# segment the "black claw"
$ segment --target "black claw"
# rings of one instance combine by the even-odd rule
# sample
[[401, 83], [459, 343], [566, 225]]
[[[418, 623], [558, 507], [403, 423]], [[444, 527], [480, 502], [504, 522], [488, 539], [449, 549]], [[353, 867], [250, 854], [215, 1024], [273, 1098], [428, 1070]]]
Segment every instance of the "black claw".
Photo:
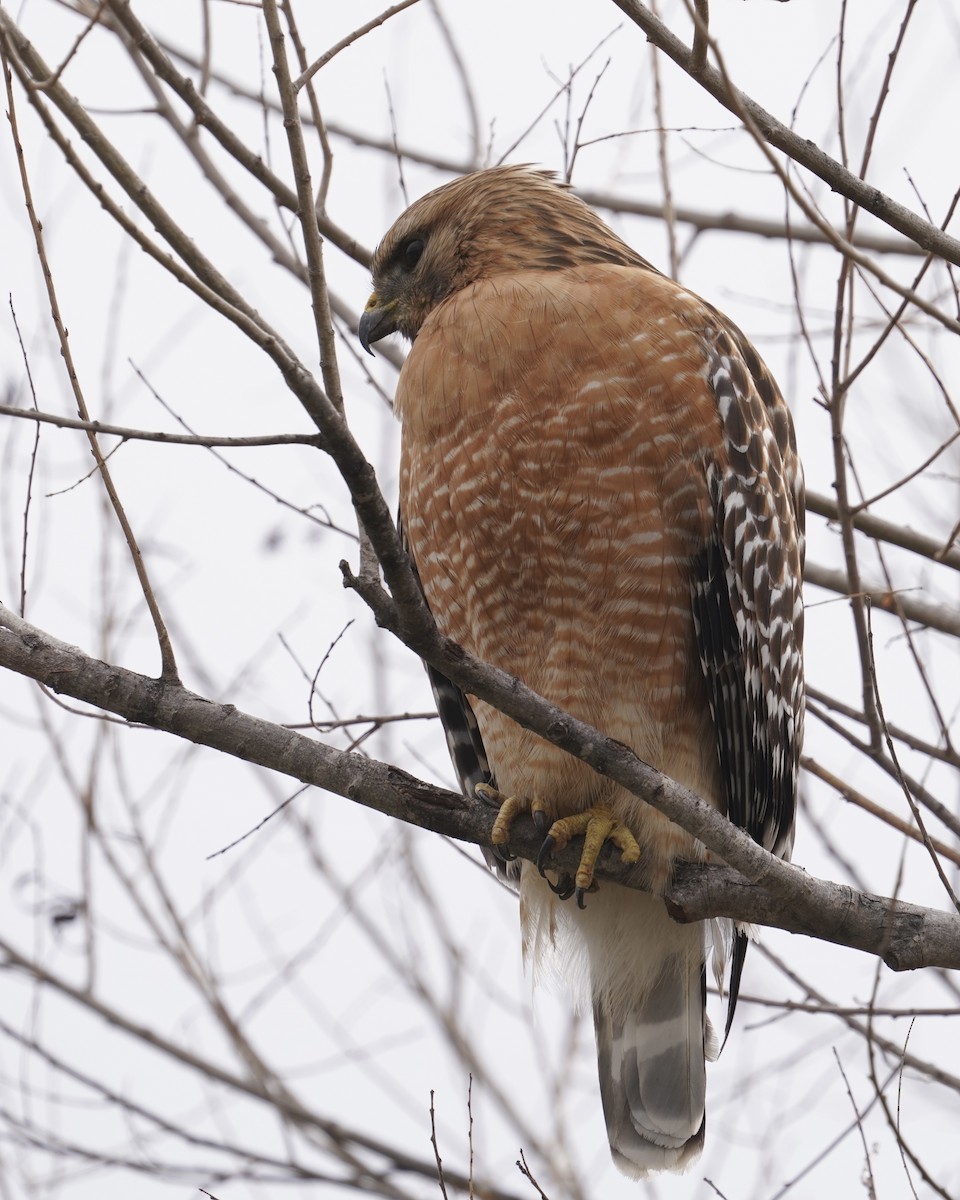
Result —
[[511, 862], [516, 860], [516, 856], [499, 846], [496, 846], [494, 853], [504, 862]]
[[545, 869], [547, 860], [549, 859], [556, 844], [555, 838], [548, 835], [543, 842], [537, 857], [536, 864], [538, 870], [541, 876], [545, 876]]
[[561, 901], [566, 901], [575, 893], [574, 880], [568, 873], [564, 872], [558, 878], [556, 885], [545, 876], [548, 885]]
[[538, 809], [533, 811], [532, 816], [538, 834], [542, 837], [546, 836], [549, 826], [548, 820], [546, 815], [543, 811]]
[[[475, 789], [474, 794], [478, 798], [489, 807], [495, 808], [499, 808], [502, 801], [499, 801], [486, 795], [484, 791]], [[495, 784], [484, 781], [480, 782], [492, 788], [496, 791]]]
[[581, 910], [585, 910], [585, 889], [576, 886], [575, 892], [577, 905]]

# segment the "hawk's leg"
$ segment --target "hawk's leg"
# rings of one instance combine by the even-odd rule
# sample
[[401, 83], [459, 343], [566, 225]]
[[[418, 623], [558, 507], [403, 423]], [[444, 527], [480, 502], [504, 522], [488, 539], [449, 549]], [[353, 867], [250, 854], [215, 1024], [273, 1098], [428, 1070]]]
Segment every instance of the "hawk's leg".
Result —
[[596, 889], [594, 872], [598, 856], [605, 842], [610, 841], [619, 848], [623, 863], [633, 863], [639, 860], [640, 848], [633, 834], [614, 814], [610, 808], [599, 805], [554, 822], [548, 829], [545, 805], [538, 801], [529, 801], [521, 797], [507, 796], [487, 784], [478, 784], [475, 791], [481, 798], [499, 805], [499, 811], [491, 834], [494, 845], [502, 845], [508, 842], [510, 829], [517, 816], [524, 812], [530, 812], [538, 831], [546, 835], [536, 861], [540, 874], [545, 878], [545, 864], [553, 851], [563, 849], [573, 837], [583, 835], [584, 843], [575, 879], [565, 872], [560, 875], [556, 884], [547, 879], [549, 886], [564, 900], [575, 894], [579, 907], [584, 907], [585, 892]]

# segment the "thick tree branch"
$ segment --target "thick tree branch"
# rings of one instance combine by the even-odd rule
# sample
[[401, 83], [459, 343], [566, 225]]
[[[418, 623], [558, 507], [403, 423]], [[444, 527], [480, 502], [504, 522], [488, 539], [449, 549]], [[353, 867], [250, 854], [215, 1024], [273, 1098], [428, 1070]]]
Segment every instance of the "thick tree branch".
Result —
[[[864, 511], [856, 511], [850, 515], [853, 527], [867, 536], [911, 551], [956, 570], [960, 570], [960, 546], [921, 533], [907, 526], [888, 521]], [[806, 503], [807, 510], [831, 521], [840, 521], [839, 506], [834, 498], [807, 490]]]
[[845, 596], [867, 597], [875, 608], [898, 616], [902, 618], [956, 637], [960, 637], [960, 612], [955, 608], [915, 598], [911, 595], [881, 587], [861, 585], [859, 590], [853, 589], [845, 571], [825, 567], [808, 561], [804, 570], [804, 579], [808, 583]]
[[960, 921], [955, 915], [867, 893], [825, 880], [810, 878], [821, 898], [821, 907], [811, 923], [811, 914], [800, 915], [788, 899], [779, 899], [750, 883], [728, 866], [679, 864], [666, 897], [671, 916], [680, 921], [694, 921], [718, 915], [807, 935], [877, 955], [894, 971], [935, 964], [926, 957], [932, 953], [941, 967], [947, 965], [940, 956], [954, 957]]
[[[495, 811], [483, 803], [434, 787], [394, 767], [330, 747], [288, 729], [199, 696], [175, 681], [152, 679], [93, 658], [47, 634], [0, 606], [0, 665], [41, 682], [59, 692], [154, 729], [161, 730], [279, 772], [347, 798], [395, 818], [464, 841], [489, 846]], [[682, 817], [685, 826], [703, 829], [755, 872], [753, 881], [733, 868], [680, 864], [667, 898], [676, 919], [690, 921], [718, 915], [802, 933], [878, 955], [895, 971], [933, 965], [960, 969], [960, 920], [958, 916], [879, 897], [808, 876], [799, 868], [775, 859], [688, 790], [642, 763], [625, 747], [565, 715], [530, 692], [525, 702], [543, 727], [563, 726], [567, 742], [588, 735], [593, 745], [579, 744], [587, 761], [613, 764], [619, 781], [630, 779], [636, 792], [656, 794], [664, 810]], [[631, 887], [642, 887], [643, 864], [624, 868], [608, 846], [601, 860], [600, 876]], [[519, 820], [511, 837], [510, 850], [527, 859], [535, 860], [541, 840], [530, 820]], [[575, 869], [578, 849], [570, 846], [557, 860], [558, 867]]]
[[[345, 568], [345, 579], [369, 604], [381, 624], [467, 692], [481, 697], [521, 724], [560, 746], [644, 799], [699, 838], [718, 857], [777, 896], [790, 899], [799, 917], [816, 912], [817, 896], [805, 890], [794, 869], [776, 860], [699, 798], [670, 783], [622, 746], [542, 700], [517, 680], [471, 658], [463, 650], [440, 635], [422, 599], [372, 469], [340, 417], [309, 372], [280, 339], [257, 324], [251, 332], [247, 320], [247, 330], [276, 363], [288, 387], [298, 397], [324, 434], [324, 447], [331, 454], [349, 488], [357, 513], [381, 564], [389, 595], [374, 579], [357, 579]], [[174, 723], [185, 719], [174, 712], [164, 724], [156, 712], [142, 717], [135, 711], [124, 711], [124, 716], [191, 737]], [[202, 276], [214, 276], [215, 285], [228, 286], [186, 245], [181, 251]], [[99, 135], [84, 114], [70, 114], [94, 144]], [[353, 783], [341, 779], [338, 783], [325, 782], [321, 785], [350, 796]], [[139, 704], [157, 693], [149, 687], [134, 697]], [[203, 701], [184, 692], [179, 698], [186, 706]], [[176, 229], [163, 230], [174, 243], [184, 240]], [[277, 764], [272, 750], [270, 765], [286, 771], [283, 761]], [[339, 759], [336, 767], [342, 774], [345, 760]], [[169, 707], [172, 693], [161, 693]], [[306, 778], [296, 770], [289, 770], [298, 778]], [[169, 225], [162, 211], [157, 218]]]

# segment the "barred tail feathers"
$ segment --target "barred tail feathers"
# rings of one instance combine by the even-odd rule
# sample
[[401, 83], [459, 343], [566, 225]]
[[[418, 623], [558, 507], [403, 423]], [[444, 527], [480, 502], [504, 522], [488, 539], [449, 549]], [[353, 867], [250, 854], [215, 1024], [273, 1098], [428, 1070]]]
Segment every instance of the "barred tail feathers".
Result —
[[587, 897], [585, 910], [558, 900], [530, 863], [524, 863], [521, 878], [521, 916], [525, 962], [535, 984], [558, 985], [572, 992], [576, 1002], [592, 1007], [596, 1033], [601, 1095], [613, 1160], [621, 1172], [638, 1179], [658, 1170], [682, 1171], [696, 1160], [704, 1142], [705, 1058], [716, 1058], [717, 1040], [705, 1011], [705, 963], [707, 938], [714, 942], [715, 966], [722, 970], [723, 940], [702, 922], [684, 926], [670, 919], [660, 897], [606, 883]]
[[587, 902], [599, 910], [604, 892], [612, 893], [613, 929], [604, 928], [599, 911], [584, 923], [597, 1047], [601, 1096], [613, 1160], [621, 1172], [638, 1179], [656, 1171], [685, 1169], [700, 1155], [705, 1127], [706, 1058], [716, 1056], [716, 1041], [705, 1010], [705, 931], [703, 925], [682, 926], [671, 920], [660, 898], [607, 885]]

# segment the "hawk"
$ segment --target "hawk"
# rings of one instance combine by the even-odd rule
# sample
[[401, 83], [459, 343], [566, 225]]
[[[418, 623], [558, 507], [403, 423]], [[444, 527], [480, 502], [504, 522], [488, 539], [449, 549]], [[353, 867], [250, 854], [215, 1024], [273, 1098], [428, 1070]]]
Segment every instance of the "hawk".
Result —
[[[803, 480], [790, 413], [768, 369], [743, 333], [717, 309], [653, 268], [548, 172], [507, 165], [466, 176], [430, 192], [407, 209], [384, 237], [372, 261], [374, 288], [358, 328], [364, 347], [397, 330], [412, 342], [395, 394], [401, 427], [400, 526], [438, 628], [474, 655], [511, 673], [564, 710], [630, 746], [640, 758], [695, 791], [777, 856], [791, 854], [803, 714], [802, 649]], [[455, 767], [468, 794], [478, 791], [501, 806], [492, 838], [503, 849], [497, 865], [518, 884], [525, 960], [583, 990], [594, 1015], [603, 1108], [614, 1162], [631, 1177], [688, 1166], [702, 1149], [705, 1124], [705, 1060], [718, 1052], [705, 1004], [708, 949], [719, 981], [730, 943], [729, 1032], [746, 948], [746, 931], [673, 923], [661, 898], [675, 860], [707, 860], [703, 845], [644, 802], [431, 670], [431, 677]], [[592, 881], [597, 851], [609, 839], [641, 866], [649, 893]], [[529, 812], [546, 836], [539, 864], [508, 862], [509, 824], [519, 812]], [[576, 879], [545, 875], [551, 849], [582, 833], [585, 845]]]

